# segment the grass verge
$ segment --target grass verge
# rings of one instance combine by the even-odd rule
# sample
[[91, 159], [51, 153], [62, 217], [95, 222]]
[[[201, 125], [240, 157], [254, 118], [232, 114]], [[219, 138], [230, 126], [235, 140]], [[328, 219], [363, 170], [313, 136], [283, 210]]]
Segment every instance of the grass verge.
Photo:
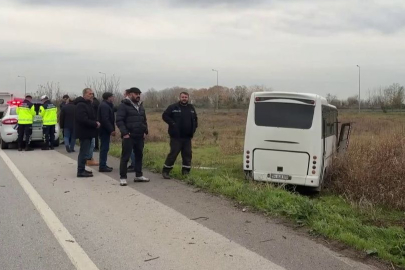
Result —
[[[375, 256], [400, 267], [405, 267], [405, 231], [402, 225], [405, 217], [402, 212], [385, 209], [376, 206], [368, 207], [357, 204], [351, 203], [342, 197], [325, 192], [320, 196], [312, 198], [278, 188], [268, 184], [244, 181], [241, 169], [242, 157], [238, 155], [223, 155], [217, 146], [202, 146], [193, 148], [194, 157], [192, 174], [186, 178], [181, 175], [180, 166], [176, 166], [172, 173], [175, 178], [180, 179], [190, 184], [215, 194], [220, 194], [237, 201], [244, 205], [248, 206], [274, 216], [280, 216], [288, 218], [299, 225], [308, 227], [311, 234], [324, 236], [341, 242], [371, 256]], [[146, 143], [144, 154], [144, 167], [154, 172], [160, 172], [169, 149], [168, 143], [158, 142]], [[120, 144], [113, 144], [110, 154], [120, 157]], [[176, 164], [180, 165], [181, 160], [179, 156]], [[201, 170], [197, 167], [206, 167]]]

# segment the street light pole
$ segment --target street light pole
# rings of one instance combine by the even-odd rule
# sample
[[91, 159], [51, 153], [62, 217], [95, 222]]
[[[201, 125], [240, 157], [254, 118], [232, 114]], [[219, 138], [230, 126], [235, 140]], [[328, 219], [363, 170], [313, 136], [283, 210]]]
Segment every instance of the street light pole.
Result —
[[105, 83], [105, 92], [107, 92], [106, 81], [106, 73], [100, 72], [98, 73], [103, 74], [104, 74], [105, 80], [104, 85]]
[[360, 77], [361, 79], [360, 74], [361, 76], [360, 70], [361, 70], [359, 65], [356, 66], [359, 68], [359, 112], [360, 114], [361, 106], [361, 96], [360, 98], [361, 90], [360, 92], [361, 87], [360, 89], [361, 84]]
[[[216, 108], [218, 111], [219, 103], [219, 89], [216, 90], [218, 91], [217, 94], [217, 103]], [[217, 73], [217, 87], [218, 89], [218, 72], [219, 74], [218, 70], [213, 69], [211, 70]]]
[[25, 84], [25, 92], [24, 90], [25, 93], [24, 98], [26, 95], [26, 77], [24, 76], [19, 76], [21, 75], [17, 76], [20, 78], [24, 78]]

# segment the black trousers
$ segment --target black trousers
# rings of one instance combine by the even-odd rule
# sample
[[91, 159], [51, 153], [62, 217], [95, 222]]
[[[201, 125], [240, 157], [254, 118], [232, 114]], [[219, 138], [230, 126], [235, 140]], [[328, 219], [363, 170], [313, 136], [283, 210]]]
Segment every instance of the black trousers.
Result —
[[163, 171], [166, 172], [170, 172], [173, 168], [175, 162], [180, 152], [181, 152], [182, 160], [182, 172], [189, 172], [191, 169], [192, 153], [192, 147], [191, 138], [175, 138], [171, 137], [170, 140], [170, 152], [167, 157], [164, 166]]
[[80, 149], [78, 157], [78, 168], [77, 172], [79, 173], [83, 173], [85, 171], [86, 161], [87, 161], [90, 150], [91, 144], [92, 139], [79, 139], [80, 145]]
[[45, 146], [49, 147], [53, 147], [54, 146], [55, 136], [55, 125], [51, 125], [47, 126], [43, 126], [43, 134], [45, 138]]
[[98, 136], [95, 137], [95, 149], [99, 149], [100, 148], [99, 145], [100, 147], [99, 138], [100, 134], [98, 130], [97, 133], [98, 131]]
[[25, 133], [25, 139], [26, 145], [27, 147], [30, 142], [30, 141], [32, 133], [32, 124], [19, 124], [17, 131], [18, 135], [18, 147], [21, 148], [23, 144], [24, 135]]
[[122, 150], [120, 164], [120, 178], [123, 179], [127, 179], [127, 165], [133, 150], [135, 157], [135, 171], [136, 177], [140, 177], [143, 176], [142, 168], [143, 164], [143, 156], [144, 142], [144, 138], [132, 138], [124, 139], [123, 137], [122, 142]]

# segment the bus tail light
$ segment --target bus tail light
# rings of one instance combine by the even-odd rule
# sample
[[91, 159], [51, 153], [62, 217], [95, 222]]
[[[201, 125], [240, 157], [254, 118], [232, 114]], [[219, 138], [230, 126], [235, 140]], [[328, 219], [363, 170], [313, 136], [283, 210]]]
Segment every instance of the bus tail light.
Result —
[[314, 170], [313, 169], [312, 174], [316, 174], [316, 171]]

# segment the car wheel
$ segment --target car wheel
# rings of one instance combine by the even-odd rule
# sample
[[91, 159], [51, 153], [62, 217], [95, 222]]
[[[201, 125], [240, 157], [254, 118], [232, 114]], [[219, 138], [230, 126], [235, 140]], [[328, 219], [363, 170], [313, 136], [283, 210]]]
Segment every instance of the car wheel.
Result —
[[8, 149], [8, 143], [4, 142], [1, 138], [0, 141], [0, 145], [1, 149]]
[[60, 144], [59, 138], [58, 140], [57, 138], [54, 142], [54, 147], [58, 147]]

